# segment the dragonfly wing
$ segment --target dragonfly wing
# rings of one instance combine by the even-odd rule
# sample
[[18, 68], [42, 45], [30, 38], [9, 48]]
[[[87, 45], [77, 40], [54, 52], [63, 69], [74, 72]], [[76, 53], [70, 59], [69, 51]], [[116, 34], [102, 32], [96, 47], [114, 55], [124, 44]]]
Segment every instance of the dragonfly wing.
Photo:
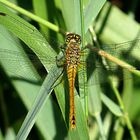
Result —
[[131, 41], [130, 41], [117, 44], [106, 44], [102, 45], [102, 49], [112, 55], [116, 57], [119, 57], [125, 61], [131, 64], [131, 63], [135, 62], [134, 61], [133, 57], [137, 59], [140, 59], [140, 57], [139, 53], [140, 49], [139, 45], [140, 43], [140, 39], [136, 39]]
[[[90, 52], [85, 61], [81, 62], [79, 68], [80, 66], [79, 72], [83, 72], [83, 76], [85, 71], [87, 74], [87, 81], [83, 82], [85, 83], [83, 84], [78, 85], [81, 87], [87, 85], [88, 87], [88, 80], [96, 70], [96, 74], [98, 78], [97, 79], [99, 80], [93, 80], [92, 86], [93, 85], [101, 84], [103, 85], [107, 83], [111, 79], [112, 81], [118, 83], [116, 82], [121, 81], [125, 79], [126, 80], [128, 80], [132, 78], [129, 74], [127, 75], [124, 73], [123, 72], [123, 68], [119, 67], [118, 65], [103, 58], [103, 59], [99, 56], [94, 53], [96, 52]], [[120, 49], [119, 52], [120, 53], [121, 53]], [[125, 76], [123, 75], [125, 74]], [[94, 75], [95, 77], [95, 74]]]
[[[29, 79], [31, 80], [40, 79], [38, 73], [37, 74], [35, 67], [34, 69], [34, 65], [36, 68], [41, 66], [42, 67], [41, 63], [38, 58], [34, 53], [25, 53], [25, 52], [22, 48], [21, 42], [16, 38], [8, 32], [2, 27], [0, 29], [1, 34], [0, 35], [0, 43], [1, 41], [0, 48], [0, 62], [3, 67], [6, 71], [8, 75], [12, 77], [16, 77], [19, 79]], [[44, 55], [40, 56], [40, 60], [41, 59], [47, 64], [48, 62], [50, 67], [52, 62], [53, 64], [55, 60], [56, 62], [55, 58], [51, 58], [47, 56], [42, 56]], [[48, 61], [50, 58], [50, 62]], [[47, 59], [47, 61], [44, 60]], [[33, 71], [35, 72], [32, 72]]]

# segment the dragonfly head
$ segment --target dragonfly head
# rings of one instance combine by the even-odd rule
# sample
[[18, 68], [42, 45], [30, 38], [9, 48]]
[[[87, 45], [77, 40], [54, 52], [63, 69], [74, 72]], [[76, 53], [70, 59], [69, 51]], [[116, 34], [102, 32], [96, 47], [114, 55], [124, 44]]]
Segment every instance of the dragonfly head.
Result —
[[79, 46], [81, 43], [81, 36], [77, 34], [73, 33], [68, 33], [67, 32], [65, 41], [67, 45], [72, 42], [77, 43]]

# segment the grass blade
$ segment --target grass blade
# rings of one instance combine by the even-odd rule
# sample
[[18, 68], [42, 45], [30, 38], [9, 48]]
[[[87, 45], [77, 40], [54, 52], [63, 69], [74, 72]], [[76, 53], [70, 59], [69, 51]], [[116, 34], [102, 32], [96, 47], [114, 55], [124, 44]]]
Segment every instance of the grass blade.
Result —
[[[44, 66], [46, 69], [51, 71], [52, 66], [55, 65], [55, 56], [56, 54], [50, 46], [39, 32], [32, 26], [20, 18], [13, 14], [2, 5], [0, 5], [1, 12], [5, 13], [4, 14], [0, 16], [0, 23], [7, 28], [16, 35], [22, 40], [37, 54], [44, 65]], [[30, 108], [37, 94], [38, 94], [39, 86], [30, 84], [28, 83], [16, 81], [15, 83], [14, 81], [14, 85], [25, 104], [28, 109]], [[40, 121], [42, 121], [47, 119], [47, 122], [51, 124], [49, 125], [52, 126], [52, 119], [55, 119], [53, 118], [46, 118], [47, 115], [44, 116], [44, 118], [42, 117], [44, 114], [41, 115], [39, 116], [44, 119], [39, 121], [38, 122], [37, 124], [40, 128], [40, 130], [44, 131], [48, 129], [48, 133], [42, 133], [46, 139], [52, 137], [56, 134], [56, 131], [52, 131], [54, 132], [51, 131], [56, 129], [51, 129], [44, 127], [44, 129], [43, 130], [41, 124], [45, 123]], [[54, 56], [54, 63], [50, 63], [49, 64], [50, 60], [44, 59], [44, 56], [47, 56], [50, 55], [52, 59]], [[36, 114], [29, 122], [33, 124], [31, 125], [27, 126], [31, 128], [34, 123], [34, 117], [36, 117]], [[11, 46], [11, 47], [14, 46], [11, 50], [12, 50], [15, 48], [15, 51], [19, 50], [16, 48], [15, 47], [17, 45], [8, 45]], [[27, 136], [29, 132], [28, 130], [28, 132], [24, 132], [26, 135]], [[32, 73], [33, 72], [32, 70], [28, 73]], [[25, 58], [25, 63], [27, 60], [27, 58]], [[17, 64], [15, 64], [15, 67], [19, 65]], [[64, 134], [59, 137], [62, 138], [62, 137]], [[20, 51], [22, 49], [20, 48], [19, 48]], [[0, 46], [3, 47], [1, 44]], [[27, 73], [29, 72], [27, 71], [26, 71]], [[38, 113], [38, 111], [35, 112]], [[8, 48], [9, 49], [10, 51], [10, 48]], [[50, 119], [51, 121], [48, 120]]]
[[38, 97], [37, 97], [35, 102], [32, 108], [28, 113], [20, 129], [16, 138], [16, 140], [25, 140], [27, 137], [31, 129], [35, 122], [36, 118], [40, 111], [43, 106], [44, 106], [45, 102], [49, 96], [51, 94], [48, 94], [52, 91], [52, 87], [54, 83], [55, 83], [59, 76], [62, 72], [61, 70], [56, 67], [56, 68], [52, 69], [55, 71], [51, 71], [48, 75], [44, 81], [39, 93]]
[[95, 19], [99, 13], [104, 4], [105, 4], [106, 0], [99, 0], [101, 1], [97, 0], [89, 0], [89, 2], [85, 9], [84, 16], [85, 14], [85, 31], [86, 33], [89, 27]]

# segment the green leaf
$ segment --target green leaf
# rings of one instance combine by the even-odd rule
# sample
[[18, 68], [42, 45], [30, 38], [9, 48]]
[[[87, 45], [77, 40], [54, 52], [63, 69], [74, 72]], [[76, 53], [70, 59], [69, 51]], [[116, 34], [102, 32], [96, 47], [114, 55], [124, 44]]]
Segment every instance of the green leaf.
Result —
[[[51, 113], [52, 108], [52, 104], [51, 102], [46, 104], [45, 105], [48, 110], [47, 112], [42, 111], [41, 114], [40, 111], [43, 106], [45, 102], [47, 97], [45, 99], [44, 96], [45, 95], [52, 90], [52, 84], [56, 81], [59, 74], [53, 75], [55, 77], [52, 77], [52, 73], [53, 74], [59, 70], [59, 72], [63, 72], [61, 70], [57, 69], [53, 72], [53, 64], [55, 67], [55, 54], [54, 52], [46, 41], [40, 33], [32, 26], [6, 9], [1, 5], [0, 6], [1, 11], [5, 14], [0, 16], [0, 23], [16, 35], [22, 40], [37, 54], [44, 65], [45, 68], [50, 70], [50, 77], [52, 78], [47, 77], [50, 81], [46, 83], [42, 86], [42, 90], [40, 92], [39, 96], [37, 96], [40, 88], [40, 86], [33, 83], [29, 83], [24, 81], [16, 80], [17, 81], [12, 81], [19, 95], [28, 109], [32, 107], [35, 97], [38, 102], [36, 102], [29, 113], [29, 114], [19, 133], [19, 135], [23, 138], [21, 139], [25, 139], [30, 131], [30, 130], [34, 123], [38, 114], [40, 114], [39, 117], [40, 118], [38, 122], [37, 120], [37, 124], [40, 129], [42, 134], [46, 139], [51, 138], [52, 138], [56, 135], [55, 122], [55, 118], [51, 117], [47, 118], [49, 112]], [[5, 42], [0, 45], [0, 46], [3, 50], [7, 50], [7, 52], [5, 52], [5, 56], [0, 55], [0, 60], [4, 63], [3, 64], [4, 69], [8, 72], [9, 71], [11, 72], [11, 67], [9, 69], [9, 66], [11, 66], [11, 63], [14, 64], [12, 68], [16, 71], [19, 67], [21, 69], [19, 70], [20, 74], [15, 72], [15, 76], [26, 77], [26, 79], [29, 78], [32, 80], [38, 81], [40, 78], [36, 76], [36, 72], [34, 71], [32, 66], [27, 57], [22, 49], [19, 44], [14, 42], [13, 38], [2, 30], [5, 30], [3, 29], [0, 31], [4, 33], [4, 35], [0, 39], [4, 41]], [[54, 56], [54, 61], [50, 62], [49, 58], [53, 58]], [[11, 57], [12, 58], [8, 59], [8, 55], [9, 53]], [[21, 64], [26, 64], [26, 66], [21, 67]], [[51, 129], [50, 129], [49, 125], [55, 127]], [[62, 139], [63, 135], [59, 135], [60, 139]], [[13, 52], [15, 52], [15, 55], [10, 54]], [[43, 126], [44, 122], [48, 125]], [[8, 37], [6, 41], [3, 40], [7, 38], [4, 37]], [[60, 130], [60, 134], [62, 134], [62, 130]], [[47, 130], [48, 133], [43, 133]], [[12, 60], [12, 59], [17, 61], [11, 61], [9, 60]], [[5, 64], [3, 61], [7, 62]], [[25, 128], [25, 125], [27, 129], [23, 129]], [[2, 55], [2, 51], [1, 49], [1, 53]], [[18, 55], [19, 58], [17, 58]], [[62, 123], [62, 121], [59, 122]], [[5, 47], [4, 49], [2, 48]], [[46, 87], [45, 89], [43, 88]]]
[[107, 1], [105, 0], [99, 0], [101, 1], [97, 0], [89, 0], [89, 2], [85, 9], [84, 16], [85, 14], [85, 31], [86, 33], [88, 29], [97, 16], [101, 10], [101, 9], [105, 3]]
[[96, 22], [95, 30], [99, 36], [98, 37], [103, 41], [107, 43], [117, 43], [124, 42], [136, 39], [137, 38], [139, 38], [139, 30], [140, 28], [138, 23], [129, 16], [124, 13], [116, 7], [111, 5], [108, 1], [103, 8], [97, 21]]
[[30, 49], [39, 57], [42, 63], [45, 67], [45, 68], [49, 70], [52, 64], [49, 59], [48, 61], [46, 57], [45, 59], [45, 55], [47, 57], [49, 54], [52, 59], [54, 58], [53, 64], [55, 65], [55, 58], [56, 54], [45, 39], [39, 32], [37, 29], [17, 16], [16, 16], [6, 9], [1, 5], [0, 4], [1, 12], [6, 14], [4, 16], [0, 16], [0, 23], [5, 26], [8, 30], [12, 32], [26, 44], [27, 44]]
[[[33, 0], [33, 6], [35, 15], [36, 15], [46, 20], [48, 20], [48, 14], [47, 11], [48, 13], [47, 9], [46, 5], [47, 7], [46, 2], [45, 0], [39, 0], [41, 1], [35, 0]], [[45, 26], [41, 24], [40, 25], [41, 31], [45, 33], [46, 31], [47, 33], [47, 30]]]
[[61, 73], [62, 71], [57, 68], [57, 67], [53, 69], [55, 70], [53, 71], [52, 71], [48, 74], [46, 79], [44, 81], [39, 92], [39, 94], [36, 99], [36, 100], [33, 105], [31, 110], [28, 113], [23, 123], [21, 128], [20, 129], [16, 138], [18, 140], [18, 139], [23, 140], [25, 140], [27, 137], [30, 131], [36, 120], [36, 118], [38, 115], [41, 109], [44, 105], [49, 96], [49, 94], [52, 90], [52, 87], [58, 77]]
[[101, 94], [101, 98], [104, 104], [108, 107], [111, 112], [117, 116], [122, 116], [123, 114], [121, 108], [112, 101], [110, 100], [112, 99], [110, 99], [106, 96], [103, 94]]
[[81, 20], [80, 13], [80, 4], [79, 0], [61, 0], [62, 2], [62, 6], [63, 10], [62, 13], [66, 24], [67, 30], [68, 32], [72, 32], [76, 33], [81, 34], [81, 30], [80, 26], [81, 28], [81, 24], [80, 20], [81, 22], [80, 18]]
[[4, 138], [0, 129], [0, 139], [3, 140], [4, 140]]
[[5, 140], [15, 140], [15, 136], [16, 137], [13, 129], [11, 127], [9, 130], [8, 128], [5, 138]]

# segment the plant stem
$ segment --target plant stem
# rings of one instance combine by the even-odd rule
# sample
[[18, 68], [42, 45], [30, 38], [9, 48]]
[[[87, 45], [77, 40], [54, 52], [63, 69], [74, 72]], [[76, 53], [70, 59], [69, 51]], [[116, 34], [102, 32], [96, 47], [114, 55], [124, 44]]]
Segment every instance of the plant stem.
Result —
[[24, 15], [25, 15], [30, 18], [44, 25], [52, 30], [56, 32], [62, 32], [60, 33], [65, 34], [65, 32], [57, 26], [53, 24], [52, 23], [47, 21], [42, 18], [37, 16], [30, 12], [29, 12], [26, 10], [10, 2], [6, 0], [0, 0], [0, 2], [9, 7], [15, 10]]
[[97, 52], [98, 55], [102, 56], [107, 59], [122, 67], [123, 68], [124, 68], [131, 72], [132, 73], [133, 73], [138, 76], [140, 76], [140, 71], [139, 70], [135, 70], [137, 69], [133, 66], [119, 59], [104, 51], [100, 49], [93, 47], [89, 45], [86, 47], [95, 52]]
[[128, 114], [126, 110], [123, 102], [117, 89], [111, 81], [110, 79], [111, 86], [116, 96], [120, 107], [123, 113], [123, 117], [128, 128], [131, 136], [132, 140], [137, 140], [136, 133], [135, 135], [134, 129], [130, 120]]

